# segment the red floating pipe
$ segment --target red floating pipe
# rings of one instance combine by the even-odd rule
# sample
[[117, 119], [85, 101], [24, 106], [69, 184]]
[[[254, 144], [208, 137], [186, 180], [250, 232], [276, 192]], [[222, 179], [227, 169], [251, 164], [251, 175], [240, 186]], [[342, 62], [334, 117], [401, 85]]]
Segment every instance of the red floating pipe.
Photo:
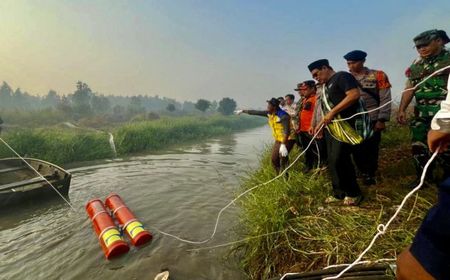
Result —
[[139, 222], [129, 208], [125, 204], [119, 195], [113, 193], [108, 196], [105, 201], [105, 205], [111, 210], [121, 226], [127, 234], [129, 238], [134, 246], [140, 246], [148, 242], [153, 238], [150, 232], [144, 229], [143, 225]]
[[109, 214], [106, 210], [102, 201], [98, 199], [93, 199], [88, 202], [85, 207], [88, 215], [93, 223], [93, 227], [99, 240], [101, 246], [105, 255], [108, 260], [126, 253], [129, 251], [129, 247], [127, 243], [123, 240], [118, 229], [113, 220]]

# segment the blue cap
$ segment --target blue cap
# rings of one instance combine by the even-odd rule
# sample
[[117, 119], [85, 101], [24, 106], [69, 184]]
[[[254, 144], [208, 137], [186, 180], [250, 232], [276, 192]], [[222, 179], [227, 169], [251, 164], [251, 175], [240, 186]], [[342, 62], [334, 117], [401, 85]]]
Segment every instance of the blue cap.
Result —
[[344, 59], [346, 59], [348, 61], [361, 61], [365, 59], [367, 55], [367, 53], [363, 51], [359, 50], [354, 50], [344, 55]]

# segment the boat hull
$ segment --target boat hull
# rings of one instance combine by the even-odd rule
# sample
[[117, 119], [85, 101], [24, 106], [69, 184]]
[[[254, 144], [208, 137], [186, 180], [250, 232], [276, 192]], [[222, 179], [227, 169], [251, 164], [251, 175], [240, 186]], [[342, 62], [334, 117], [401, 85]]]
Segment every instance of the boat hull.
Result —
[[[43, 200], [47, 200], [59, 197], [59, 193], [36, 173], [19, 159], [0, 159], [0, 166], [4, 169], [0, 169], [0, 198], [0, 208], [8, 207], [12, 205], [19, 205], [29, 203], [35, 203]], [[68, 197], [71, 180], [71, 174], [56, 165], [40, 160], [27, 158], [26, 161], [49, 181], [58, 191], [63, 196]]]

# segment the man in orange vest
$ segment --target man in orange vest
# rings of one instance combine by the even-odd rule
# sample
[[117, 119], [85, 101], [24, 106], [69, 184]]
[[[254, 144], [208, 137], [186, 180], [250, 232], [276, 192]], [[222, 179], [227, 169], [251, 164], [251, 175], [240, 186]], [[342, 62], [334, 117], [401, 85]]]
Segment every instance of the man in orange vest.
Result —
[[[303, 97], [301, 103], [301, 108], [299, 112], [299, 123], [297, 129], [298, 134], [303, 148], [306, 148], [311, 141], [312, 137], [310, 134], [313, 115], [316, 104], [316, 86], [314, 80], [307, 80], [297, 85], [295, 91], [299, 91], [301, 96]], [[324, 154], [324, 139], [316, 139], [312, 145], [305, 151], [305, 166], [303, 171], [306, 173], [310, 171], [319, 161], [323, 162], [324, 158], [322, 157]]]

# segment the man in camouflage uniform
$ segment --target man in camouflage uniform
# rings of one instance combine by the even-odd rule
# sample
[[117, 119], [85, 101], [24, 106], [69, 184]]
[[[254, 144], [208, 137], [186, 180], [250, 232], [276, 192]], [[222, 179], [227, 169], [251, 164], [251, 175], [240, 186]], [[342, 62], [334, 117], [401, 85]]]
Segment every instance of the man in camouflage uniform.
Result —
[[[385, 122], [390, 121], [391, 105], [386, 105], [391, 102], [391, 85], [387, 76], [383, 71], [370, 69], [364, 66], [365, 60], [367, 55], [364, 51], [358, 50], [354, 50], [343, 56], [346, 61], [350, 72], [358, 82], [361, 92], [361, 96], [367, 110], [375, 110], [375, 111], [369, 113], [373, 135], [358, 145], [354, 146], [353, 158], [357, 167], [361, 173], [364, 185], [376, 185], [376, 172], [378, 168], [379, 147], [381, 140], [381, 132], [386, 129]], [[376, 110], [380, 106], [383, 108]]]
[[[423, 169], [430, 156], [429, 150], [427, 146], [427, 134], [430, 129], [431, 121], [436, 113], [440, 110], [440, 103], [447, 98], [447, 82], [450, 69], [447, 69], [424, 81], [424, 79], [437, 70], [446, 67], [450, 65], [450, 52], [444, 47], [450, 40], [444, 30], [433, 30], [425, 31], [414, 38], [415, 45], [420, 57], [414, 61], [412, 65], [407, 69], [406, 74], [408, 79], [406, 85], [407, 90], [403, 94], [397, 118], [399, 123], [406, 124], [406, 109], [415, 96], [416, 104], [414, 110], [414, 118], [410, 123], [412, 135], [412, 153], [415, 160], [417, 175], [417, 179], [419, 179]], [[438, 160], [446, 174], [450, 169], [450, 151], [443, 152]], [[428, 182], [433, 181], [433, 170], [430, 168], [426, 178]], [[417, 86], [415, 90], [410, 88]]]

